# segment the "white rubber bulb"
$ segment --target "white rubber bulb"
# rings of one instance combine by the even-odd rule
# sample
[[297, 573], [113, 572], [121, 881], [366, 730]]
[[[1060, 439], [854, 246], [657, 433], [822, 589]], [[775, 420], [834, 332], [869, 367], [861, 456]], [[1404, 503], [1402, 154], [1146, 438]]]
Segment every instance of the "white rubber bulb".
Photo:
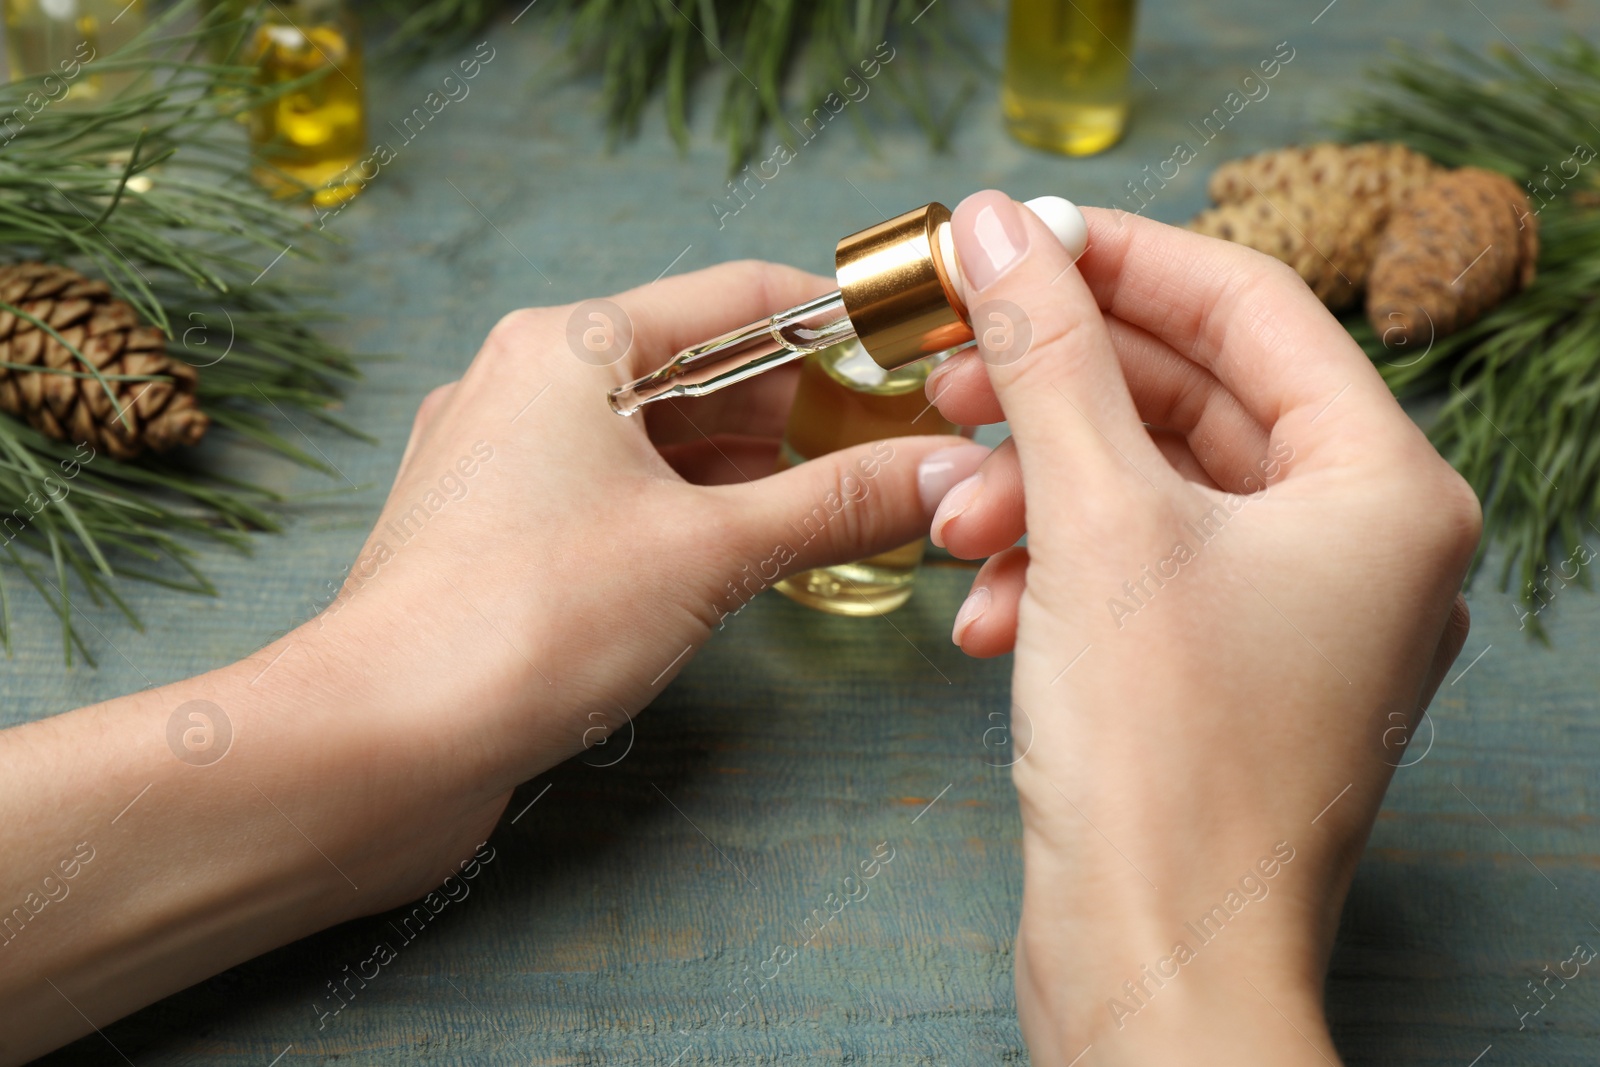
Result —
[[[1024, 206], [1031, 210], [1051, 231], [1074, 260], [1082, 255], [1087, 245], [1087, 227], [1082, 213], [1071, 201], [1055, 196], [1045, 196], [1026, 201]], [[940, 251], [944, 262], [951, 268], [954, 281], [965, 297], [971, 295], [955, 251], [951, 226], [946, 224], [939, 228]]]
[[1082, 255], [1087, 245], [1087, 227], [1083, 215], [1072, 202], [1058, 196], [1044, 196], [1029, 200], [1025, 204], [1053, 233], [1069, 254], [1075, 259]]

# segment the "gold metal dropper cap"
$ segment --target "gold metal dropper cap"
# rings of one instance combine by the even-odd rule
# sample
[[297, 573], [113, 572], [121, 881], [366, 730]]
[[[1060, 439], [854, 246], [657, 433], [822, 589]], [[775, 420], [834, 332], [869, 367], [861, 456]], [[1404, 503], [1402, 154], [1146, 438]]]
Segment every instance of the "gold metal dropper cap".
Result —
[[842, 239], [836, 247], [836, 274], [845, 309], [865, 350], [878, 365], [889, 371], [974, 339], [960, 296], [949, 278], [955, 272], [943, 262], [939, 230], [950, 223], [951, 211], [940, 203], [931, 203]]

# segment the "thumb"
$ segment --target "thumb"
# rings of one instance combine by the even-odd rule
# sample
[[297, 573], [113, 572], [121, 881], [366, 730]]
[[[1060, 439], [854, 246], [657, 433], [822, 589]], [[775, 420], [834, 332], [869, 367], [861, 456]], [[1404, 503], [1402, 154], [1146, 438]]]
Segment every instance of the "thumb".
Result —
[[1124, 482], [1136, 473], [1152, 483], [1166, 467], [1139, 418], [1100, 307], [1069, 254], [1042, 220], [1002, 193], [988, 190], [965, 198], [952, 215], [952, 237], [964, 280], [971, 322], [995, 392], [1015, 436], [1024, 468], [1048, 472], [1054, 483], [1067, 476], [1086, 491], [1091, 485]]
[[[927, 535], [930, 518], [946, 488], [976, 471], [990, 450], [954, 436], [896, 437], [842, 449], [743, 485], [711, 487], [728, 498], [724, 522], [727, 570], [737, 585], [744, 580], [749, 595], [790, 574], [865, 558], [919, 539]], [[753, 575], [760, 588], [747, 588]]]

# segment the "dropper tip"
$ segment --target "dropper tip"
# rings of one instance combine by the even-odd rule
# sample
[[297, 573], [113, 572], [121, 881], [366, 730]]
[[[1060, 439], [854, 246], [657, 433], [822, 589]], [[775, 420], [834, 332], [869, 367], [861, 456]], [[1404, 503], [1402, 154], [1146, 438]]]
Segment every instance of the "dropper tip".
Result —
[[624, 417], [632, 416], [637, 411], [643, 402], [636, 391], [630, 386], [623, 386], [612, 390], [607, 394], [608, 402], [614, 413]]

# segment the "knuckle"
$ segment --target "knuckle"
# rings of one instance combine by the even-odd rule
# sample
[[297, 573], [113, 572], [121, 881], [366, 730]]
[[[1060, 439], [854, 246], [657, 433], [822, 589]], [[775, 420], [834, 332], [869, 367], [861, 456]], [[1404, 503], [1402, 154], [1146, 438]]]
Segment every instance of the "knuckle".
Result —
[[1454, 599], [1446, 625], [1446, 633], [1450, 642], [1458, 644], [1463, 643], [1471, 631], [1471, 615], [1470, 608], [1465, 599], [1459, 593]]
[[845, 550], [875, 545], [886, 530], [880, 510], [874, 506], [871, 489], [846, 467], [834, 470], [831, 479], [831, 491], [840, 505], [836, 519], [838, 534], [835, 543]]
[[1418, 548], [1453, 567], [1465, 568], [1478, 548], [1483, 526], [1482, 507], [1476, 495], [1464, 478], [1429, 446], [1421, 446], [1427, 449], [1420, 462], [1406, 464], [1412, 474], [1396, 481], [1389, 493], [1393, 515], [1409, 516], [1409, 528]]
[[509, 352], [525, 347], [543, 319], [544, 309], [520, 308], [503, 315], [490, 330], [484, 349], [486, 353]]
[[454, 390], [455, 383], [451, 382], [434, 388], [427, 393], [419, 404], [414, 417], [412, 431], [414, 435], [422, 431], [434, 418], [447, 401]]
[[1248, 322], [1274, 321], [1280, 313], [1281, 302], [1288, 293], [1317, 300], [1300, 274], [1295, 268], [1267, 253], [1241, 245], [1234, 246], [1236, 258], [1209, 308], [1210, 316], [1219, 317], [1224, 324], [1230, 316], [1241, 316]]
[[1305, 281], [1294, 267], [1270, 254], [1242, 244], [1229, 244], [1230, 253], [1234, 260], [1234, 281], [1237, 290], [1240, 294], [1285, 288], [1301, 289], [1305, 287]]
[[1249, 272], [1253, 280], [1263, 286], [1305, 288], [1305, 281], [1296, 269], [1288, 264], [1268, 254], [1249, 250], [1251, 252]]
[[1441, 459], [1438, 464], [1439, 471], [1435, 507], [1439, 520], [1445, 547], [1459, 557], [1469, 560], [1478, 547], [1483, 529], [1483, 515], [1480, 501], [1465, 479]]
[[738, 273], [750, 274], [758, 278], [766, 278], [781, 270], [787, 269], [773, 262], [753, 257], [747, 257], [731, 261], [728, 265], [729, 270]]
[[817, 460], [811, 462], [829, 465], [811, 483], [806, 498], [796, 501], [791, 513], [794, 517], [787, 527], [798, 537], [797, 545], [811, 567], [838, 562], [887, 546], [884, 541], [892, 534], [890, 517], [880, 498], [885, 489], [862, 475], [852, 464], [830, 460]]

